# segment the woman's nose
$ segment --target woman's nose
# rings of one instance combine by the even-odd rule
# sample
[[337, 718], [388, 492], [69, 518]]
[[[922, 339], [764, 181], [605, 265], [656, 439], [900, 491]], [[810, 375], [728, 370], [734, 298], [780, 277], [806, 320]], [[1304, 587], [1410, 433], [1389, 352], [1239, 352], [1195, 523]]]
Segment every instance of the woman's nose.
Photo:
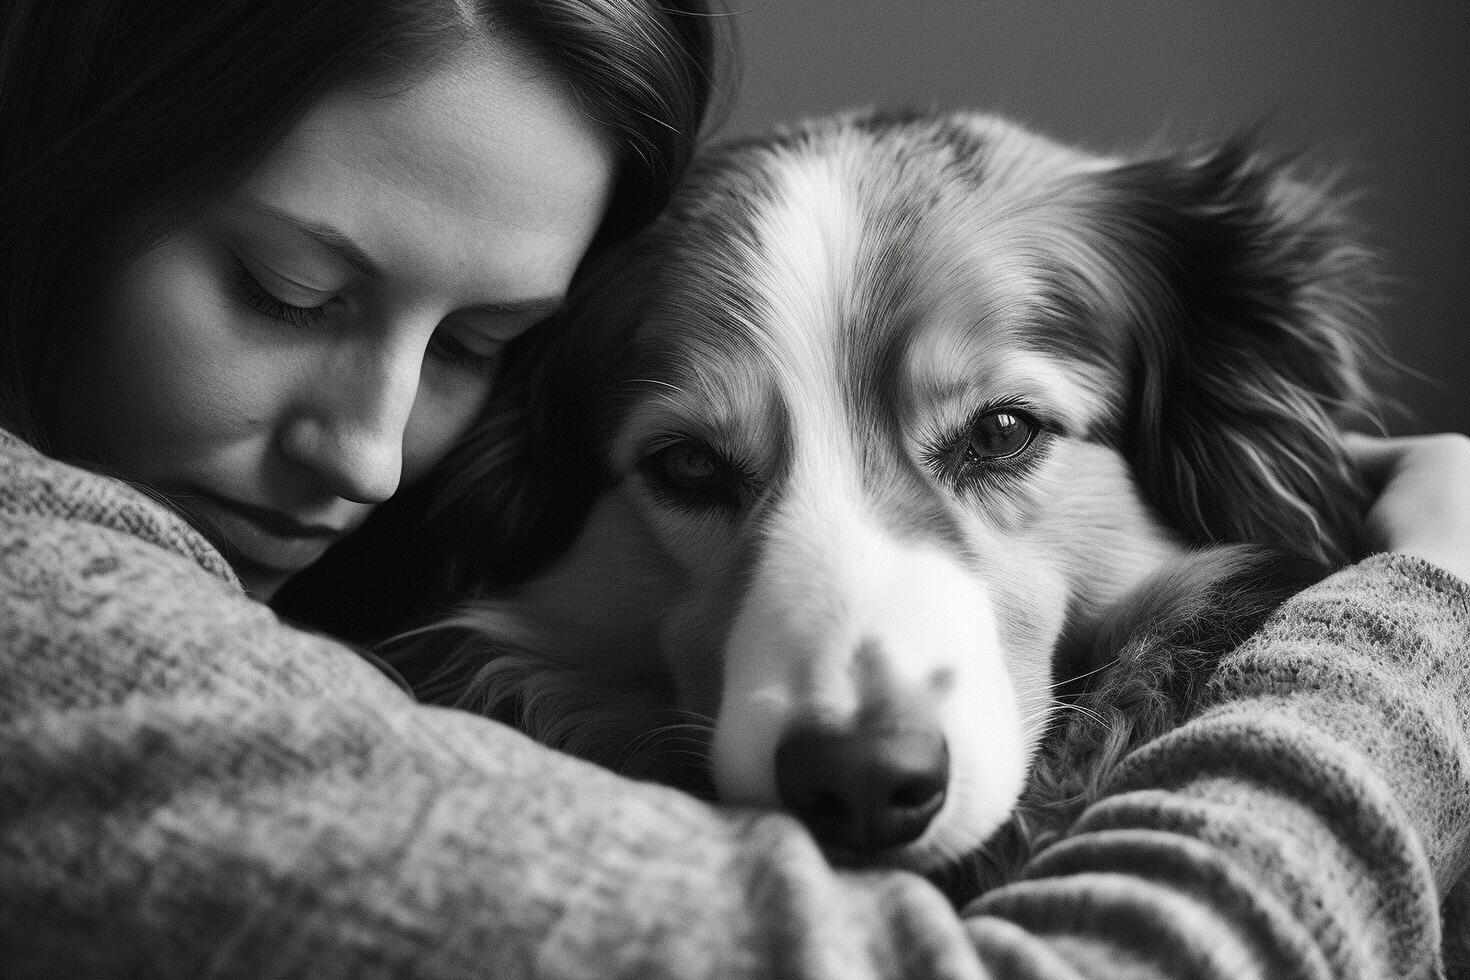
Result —
[[396, 493], [401, 478], [405, 435], [418, 390], [423, 351], [401, 347], [391, 350], [360, 350], [323, 359], [320, 370], [303, 374], [297, 406], [286, 419], [280, 434], [281, 449], [288, 458], [313, 470], [333, 494], [352, 501], [377, 504]]

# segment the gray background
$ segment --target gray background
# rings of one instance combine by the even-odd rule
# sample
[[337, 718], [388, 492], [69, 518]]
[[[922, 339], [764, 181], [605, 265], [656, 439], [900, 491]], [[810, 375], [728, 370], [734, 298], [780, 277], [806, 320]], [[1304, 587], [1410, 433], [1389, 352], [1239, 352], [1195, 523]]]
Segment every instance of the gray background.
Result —
[[1107, 151], [1129, 150], [1157, 140], [1190, 143], [1267, 119], [1266, 141], [1278, 150], [1310, 149], [1310, 158], [1348, 164], [1348, 186], [1364, 192], [1356, 211], [1386, 256], [1393, 284], [1382, 315], [1391, 352], [1410, 372], [1392, 392], [1413, 413], [1389, 418], [1391, 431], [1470, 430], [1470, 221], [1470, 139], [1466, 139], [1470, 97], [1470, 1], [1449, 0], [1415, 3], [1157, 0], [1067, 3], [1050, 0], [725, 0], [739, 34], [740, 82], [719, 133], [732, 136], [793, 117], [870, 104], [982, 108], [1003, 112], [1059, 138]]

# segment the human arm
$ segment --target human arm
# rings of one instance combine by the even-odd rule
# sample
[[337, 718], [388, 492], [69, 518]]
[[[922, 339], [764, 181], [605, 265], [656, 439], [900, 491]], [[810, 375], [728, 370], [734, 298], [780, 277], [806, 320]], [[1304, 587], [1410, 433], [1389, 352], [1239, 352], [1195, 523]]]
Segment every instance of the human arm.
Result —
[[417, 705], [348, 648], [280, 624], [266, 608], [247, 600], [185, 524], [122, 486], [28, 455], [0, 457], [0, 976], [354, 977], [977, 976], [979, 968], [954, 912], [917, 876], [835, 874], [796, 822], [774, 815], [717, 810], [667, 788], [634, 783], [540, 747], [508, 729], [469, 714]]
[[[1429, 966], [1437, 951], [1433, 882], [1456, 874], [1463, 850], [1455, 836], [1463, 784], [1421, 763], [1464, 754], [1463, 691], [1455, 684], [1383, 686], [1377, 710], [1443, 719], [1425, 739], [1373, 714], [1337, 714], [1388, 681], [1375, 658], [1397, 657], [1406, 677], [1442, 677], [1465, 652], [1463, 587], [1415, 561], [1380, 558], [1308, 592], [1272, 621], [1238, 681], [1223, 680], [1215, 709], [1129, 762], [1122, 779], [1062, 844], [1037, 858], [1025, 883], [989, 893], [961, 920], [926, 882], [901, 872], [835, 873], [790, 819], [717, 809], [656, 786], [636, 784], [546, 750], [483, 718], [415, 705], [347, 648], [285, 627], [186, 552], [187, 535], [134, 495], [124, 513], [79, 520], [75, 494], [50, 509], [16, 502], [10, 490], [57, 474], [46, 472], [8, 479], [0, 556], [0, 918], [0, 975], [208, 976], [1015, 976], [1018, 962], [1042, 976], [1117, 975], [1130, 958], [1152, 957], [1182, 976], [1181, 951], [1206, 949], [1226, 977], [1253, 960], [1286, 977], [1337, 955], [1347, 975], [1396, 976], [1390, 965]], [[1309, 781], [1324, 742], [1357, 762], [1322, 800], [1265, 770], [1233, 764], [1281, 698], [1304, 735], [1281, 745], [1280, 772]], [[1362, 890], [1392, 899], [1402, 916], [1383, 918], [1384, 904], [1335, 902], [1314, 848], [1328, 853], [1422, 854], [1422, 860], [1341, 864]], [[1351, 823], [1335, 818], [1334, 800], [1363, 783], [1375, 801], [1383, 781], [1422, 805]], [[1402, 599], [1370, 627], [1325, 634], [1309, 603], [1365, 608], [1383, 590]], [[1293, 657], [1327, 653], [1343, 667], [1304, 684], [1290, 673]], [[1303, 805], [1258, 830], [1257, 811], [1284, 796]], [[162, 522], [151, 544], [135, 532], [146, 521]], [[1261, 931], [1262, 908], [1279, 930]]]
[[1108, 975], [1112, 965], [1151, 950], [1140, 976], [1431, 976], [1438, 939], [1437, 903], [1462, 876], [1466, 865], [1470, 626], [1465, 569], [1470, 566], [1470, 442], [1460, 435], [1387, 440], [1353, 436], [1348, 445], [1376, 496], [1367, 521], [1373, 545], [1389, 551], [1343, 571], [1287, 602], [1246, 645], [1225, 658], [1210, 687], [1209, 705], [1197, 718], [1131, 756], [1063, 843], [1030, 864], [1027, 884], [1001, 889], [974, 903], [976, 930], [1009, 937], [1010, 946], [1043, 957], [1059, 948], [1089, 964], [1087, 975]]
[[1082, 977], [1414, 977], [1434, 975], [1440, 947], [1439, 901], [1466, 867], [1470, 773], [1470, 587], [1413, 556], [1377, 555], [1291, 598], [1252, 638], [1223, 660], [1210, 686], [1207, 705], [1194, 719], [1132, 753], [1061, 841], [1037, 855], [1018, 882], [987, 893], [970, 906], [972, 930], [981, 949], [1004, 947], [1022, 962], [1063, 960]]

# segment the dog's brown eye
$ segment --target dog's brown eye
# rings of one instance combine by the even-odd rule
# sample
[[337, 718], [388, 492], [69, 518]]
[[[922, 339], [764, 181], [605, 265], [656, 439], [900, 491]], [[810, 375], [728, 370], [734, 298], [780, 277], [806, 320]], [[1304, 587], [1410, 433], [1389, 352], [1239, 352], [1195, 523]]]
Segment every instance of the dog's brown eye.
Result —
[[1022, 452], [1030, 445], [1037, 431], [1037, 425], [1029, 416], [1014, 410], [1002, 409], [988, 413], [976, 419], [971, 428], [966, 453], [967, 458], [974, 461], [989, 461], [1009, 458]]
[[644, 457], [640, 467], [658, 491], [678, 504], [696, 508], [738, 508], [744, 480], [742, 474], [714, 449], [698, 441], [682, 440]]
[[668, 481], [680, 486], [701, 486], [716, 478], [720, 470], [719, 462], [712, 451], [696, 443], [679, 443], [658, 454], [663, 472]]

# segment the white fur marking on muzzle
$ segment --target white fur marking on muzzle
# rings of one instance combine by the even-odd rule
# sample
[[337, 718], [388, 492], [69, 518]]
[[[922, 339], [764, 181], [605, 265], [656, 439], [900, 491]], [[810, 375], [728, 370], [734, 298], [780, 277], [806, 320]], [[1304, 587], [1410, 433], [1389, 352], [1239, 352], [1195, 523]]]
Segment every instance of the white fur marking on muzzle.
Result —
[[901, 540], [825, 495], [783, 509], [773, 520], [767, 544], [736, 617], [725, 649], [724, 690], [712, 751], [713, 775], [722, 800], [769, 806], [780, 806], [775, 773], [776, 746], [794, 723], [815, 721], [836, 728], [854, 724], [860, 713], [893, 704], [923, 703], [939, 724], [950, 754], [948, 801], [930, 834], [987, 835], [1006, 818], [1022, 788], [1026, 767], [1023, 722], [985, 587], [952, 557], [930, 543]]

